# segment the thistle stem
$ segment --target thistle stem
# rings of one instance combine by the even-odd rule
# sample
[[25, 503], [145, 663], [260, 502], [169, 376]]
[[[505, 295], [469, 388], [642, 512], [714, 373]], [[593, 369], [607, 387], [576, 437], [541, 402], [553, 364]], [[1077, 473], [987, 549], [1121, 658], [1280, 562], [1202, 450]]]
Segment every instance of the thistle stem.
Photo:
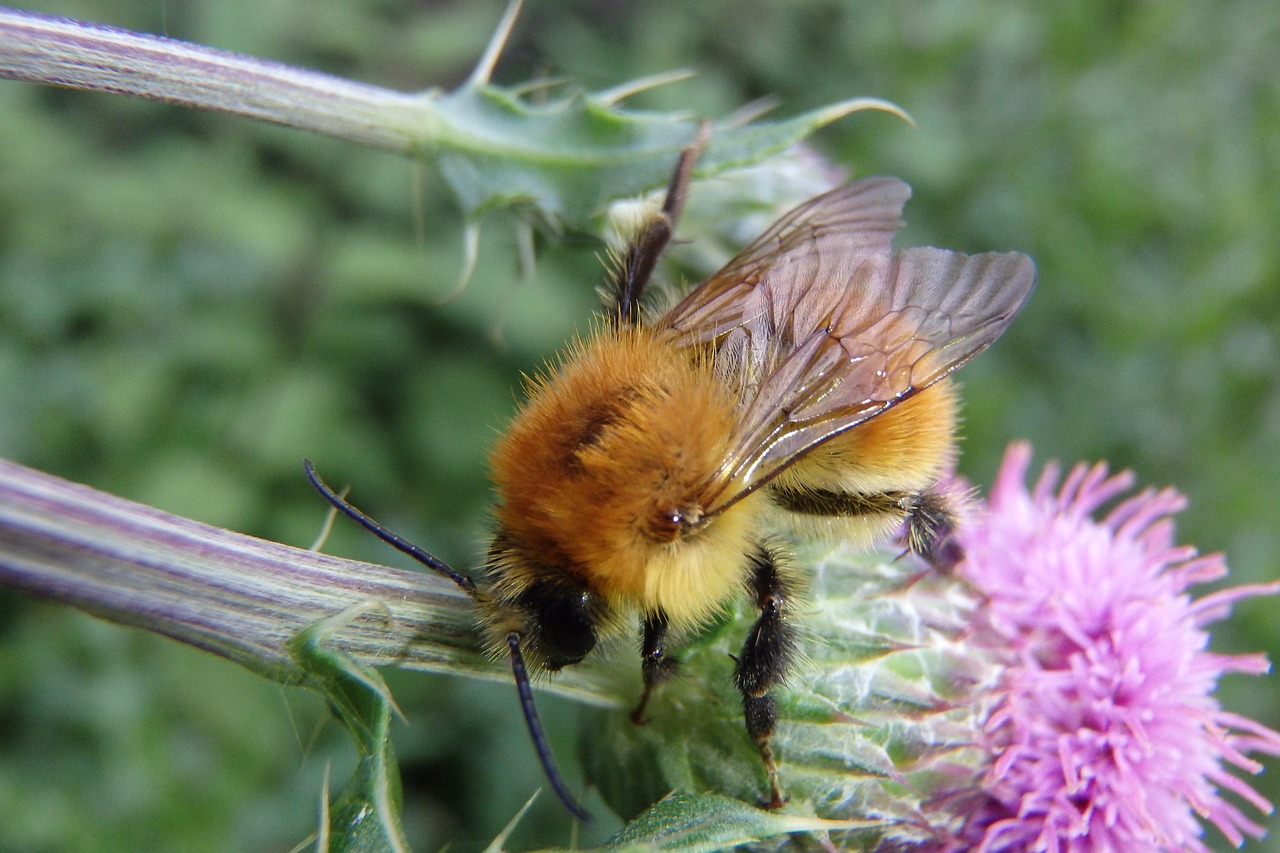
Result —
[[439, 119], [429, 93], [406, 94], [303, 69], [168, 38], [79, 21], [0, 7], [0, 77], [133, 96], [238, 115], [314, 131], [396, 153], [410, 153], [438, 132]]
[[[291, 657], [287, 643], [306, 627], [360, 604], [368, 606], [331, 637], [333, 646], [366, 666], [391, 666], [501, 680], [511, 678], [504, 661], [492, 661], [479, 649], [473, 602], [449, 582], [429, 574], [347, 560], [235, 533], [169, 514], [0, 459], [0, 585], [70, 605], [107, 620], [152, 631], [222, 656], [287, 685], [307, 682], [308, 675]], [[613, 705], [621, 702], [592, 668], [578, 668], [542, 685], [554, 692], [596, 705]]]

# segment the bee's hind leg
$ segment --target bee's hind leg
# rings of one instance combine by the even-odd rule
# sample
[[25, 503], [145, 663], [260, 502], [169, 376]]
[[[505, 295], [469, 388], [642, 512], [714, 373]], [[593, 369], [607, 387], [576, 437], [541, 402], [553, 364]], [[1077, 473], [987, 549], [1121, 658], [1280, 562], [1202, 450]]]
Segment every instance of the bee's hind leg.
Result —
[[935, 491], [926, 491], [911, 497], [906, 506], [907, 513], [906, 540], [908, 549], [922, 558], [933, 568], [944, 572], [952, 570], [963, 559], [963, 550], [956, 536], [956, 511], [947, 497]]
[[624, 325], [636, 325], [641, 319], [641, 297], [661, 256], [674, 237], [675, 225], [681, 214], [695, 163], [707, 146], [710, 136], [710, 125], [704, 121], [699, 127], [694, 139], [682, 149], [668, 187], [663, 206], [646, 221], [614, 264], [609, 277], [608, 293], [616, 313], [613, 319]]
[[770, 691], [784, 681], [794, 655], [795, 633], [787, 618], [790, 607], [790, 597], [787, 580], [779, 570], [776, 555], [762, 547], [752, 560], [750, 586], [761, 614], [749, 632], [737, 661], [736, 684], [743, 697], [744, 720], [749, 734], [757, 745], [764, 763], [770, 787], [769, 808], [779, 808], [787, 801], [782, 793], [777, 766], [771, 743], [777, 720], [775, 701]]

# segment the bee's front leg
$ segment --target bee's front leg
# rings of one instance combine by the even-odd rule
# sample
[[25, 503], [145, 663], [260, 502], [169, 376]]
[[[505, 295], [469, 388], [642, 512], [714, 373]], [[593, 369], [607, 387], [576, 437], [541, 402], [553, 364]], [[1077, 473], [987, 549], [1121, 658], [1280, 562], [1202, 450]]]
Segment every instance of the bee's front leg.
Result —
[[646, 617], [643, 624], [643, 637], [641, 654], [644, 689], [640, 700], [631, 715], [632, 722], [638, 725], [645, 723], [644, 712], [653, 692], [657, 686], [671, 677], [678, 667], [678, 660], [665, 650], [665, 640], [669, 622], [665, 613], [659, 610], [656, 614]]
[[776, 554], [762, 547], [753, 558], [750, 581], [761, 614], [748, 634], [737, 662], [736, 684], [743, 697], [744, 720], [749, 734], [757, 745], [764, 763], [770, 786], [769, 808], [780, 808], [786, 801], [781, 789], [771, 741], [776, 725], [776, 708], [771, 689], [784, 681], [794, 655], [795, 632], [787, 620], [790, 607], [790, 595], [786, 579], [779, 570]]

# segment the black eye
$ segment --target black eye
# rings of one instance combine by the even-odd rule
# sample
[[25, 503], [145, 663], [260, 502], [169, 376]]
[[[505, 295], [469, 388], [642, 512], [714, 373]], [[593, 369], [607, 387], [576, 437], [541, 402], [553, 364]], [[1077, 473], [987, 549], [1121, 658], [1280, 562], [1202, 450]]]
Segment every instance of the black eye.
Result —
[[581, 661], [593, 648], [596, 643], [595, 631], [589, 615], [589, 593], [554, 594], [546, 600], [541, 613], [541, 645], [548, 658], [548, 667], [553, 670]]

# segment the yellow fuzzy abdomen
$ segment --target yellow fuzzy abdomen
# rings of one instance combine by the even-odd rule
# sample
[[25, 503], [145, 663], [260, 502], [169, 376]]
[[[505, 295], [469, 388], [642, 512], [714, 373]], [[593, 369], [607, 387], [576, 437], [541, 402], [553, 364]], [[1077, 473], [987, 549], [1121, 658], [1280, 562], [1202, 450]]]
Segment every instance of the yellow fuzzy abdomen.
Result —
[[[799, 493], [821, 490], [872, 497], [917, 495], [932, 488], [954, 463], [958, 405], [956, 390], [951, 381], [943, 380], [810, 451], [774, 480], [771, 488]], [[884, 537], [906, 518], [906, 509], [892, 509], [847, 516], [779, 512], [774, 522], [801, 536], [840, 538], [864, 545]]]

